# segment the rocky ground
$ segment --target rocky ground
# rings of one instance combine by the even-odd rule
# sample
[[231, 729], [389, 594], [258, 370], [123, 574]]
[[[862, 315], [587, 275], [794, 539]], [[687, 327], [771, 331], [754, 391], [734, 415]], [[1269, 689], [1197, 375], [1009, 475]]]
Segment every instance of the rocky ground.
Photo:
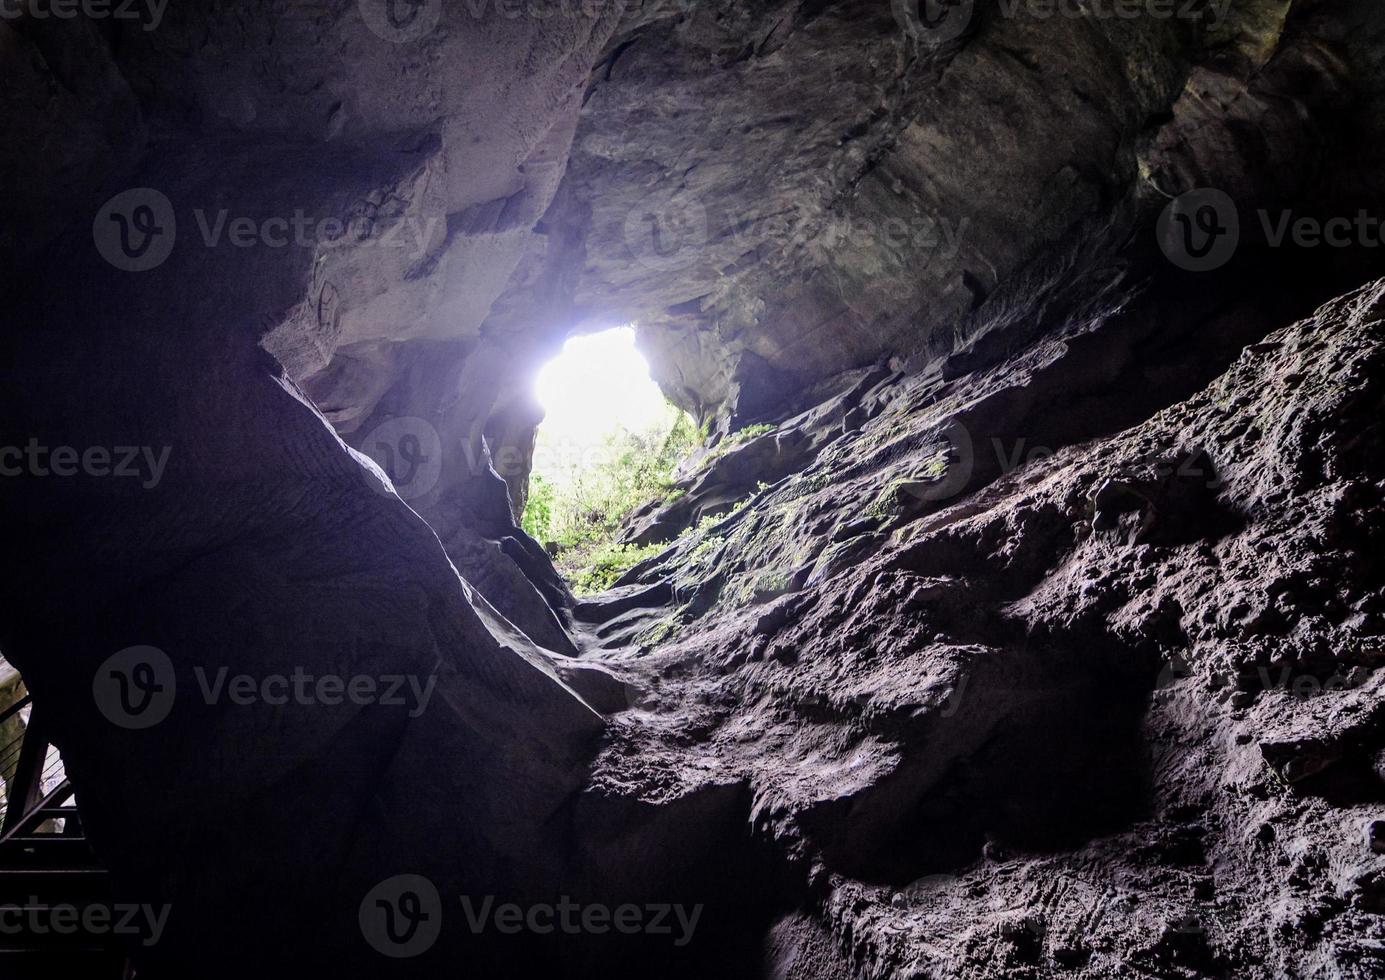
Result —
[[[1381, 202], [1385, 13], [1371, 0], [1235, 0], [1114, 16], [997, 0], [929, 0], [699, 0], [544, 7], [429, 0], [218, 0], [140, 7], [137, 18], [0, 17], [1, 102], [14, 137], [0, 146], [0, 279], [3, 452], [0, 648], [48, 719], [118, 897], [172, 907], [165, 940], [137, 954], [141, 977], [534, 975], [1362, 977], [1382, 973], [1382, 356], [1382, 243], [1354, 222]], [[528, 380], [567, 335], [634, 320], [656, 379], [709, 433], [670, 497], [630, 515], [627, 540], [664, 548], [603, 595], [578, 601], [518, 523], [539, 416]], [[697, 903], [705, 912], [691, 940], [468, 930], [455, 900], [489, 895], [506, 902]], [[196, 699], [198, 670], [266, 678], [303, 668], [326, 678], [402, 676], [437, 684], [431, 710]], [[374, 890], [404, 874], [424, 876], [447, 901], [447, 930], [416, 957], [381, 955], [363, 924]], [[149, 727], [114, 723], [94, 693], [113, 657], [153, 647], [180, 694]], [[141, 447], [160, 467], [133, 481], [85, 464], [68, 478], [13, 458], [27, 446], [75, 454]], [[1241, 241], [1184, 239], [1209, 191], [1235, 209]], [[1351, 227], [1344, 247], [1275, 236], [1300, 220]]]
[[706, 465], [708, 471], [735, 470], [738, 458], [792, 460], [723, 519], [692, 533], [577, 611], [590, 625], [584, 662], [602, 665], [623, 683], [626, 699], [592, 776], [597, 791], [667, 802], [730, 786], [746, 830], [792, 867], [805, 904], [775, 925], [774, 976], [1374, 976], [1382, 968], [1385, 781], [1385, 594], [1380, 565], [1385, 283], [1373, 283], [1247, 345], [1208, 386], [1110, 434], [1059, 433], [1074, 410], [1118, 419], [1120, 394], [1096, 398], [1081, 389], [1093, 347], [1122, 343], [1120, 317], [1042, 343], [998, 368], [954, 376], [875, 369], [842, 379], [843, 393]]

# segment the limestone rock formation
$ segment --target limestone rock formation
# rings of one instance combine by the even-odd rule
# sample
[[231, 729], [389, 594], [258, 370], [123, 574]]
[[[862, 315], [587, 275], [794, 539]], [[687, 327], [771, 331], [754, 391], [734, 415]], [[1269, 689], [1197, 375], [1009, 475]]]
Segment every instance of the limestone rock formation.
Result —
[[[752, 801], [745, 820], [800, 868], [811, 917], [795, 911], [776, 927], [779, 976], [1026, 976], [1060, 968], [1078, 976], [1205, 974], [1243, 976], [1367, 975], [1380, 934], [1377, 858], [1363, 835], [1382, 798], [1373, 760], [1385, 735], [1379, 565], [1385, 282], [1376, 282], [1247, 345], [1219, 378], [1116, 432], [1070, 429], [1074, 406], [1088, 401], [1095, 416], [1122, 417], [1125, 387], [1081, 376], [1096, 352], [1109, 359], [1138, 335], [1139, 315], [1112, 316], [978, 375], [887, 377], [868, 397], [879, 408], [860, 429], [836, 432], [815, 458], [716, 525], [686, 537], [628, 577], [651, 598], [637, 611], [614, 609], [604, 662], [638, 693], [599, 760], [594, 778], [665, 799], [724, 785], [743, 785]], [[823, 931], [835, 938], [833, 958], [802, 958]], [[672, 597], [648, 588], [671, 580]]]
[[[1385, 269], [1379, 237], [1385, 13], [1367, 0], [1257, 0], [1142, 6], [1135, 15], [1035, 0], [811, 0], [477, 3], [454, 0], [211, 0], [108, 15], [0, 17], [8, 141], [0, 151], [4, 385], [0, 649], [49, 718], [92, 839], [122, 898], [171, 910], [160, 942], [131, 950], [139, 976], [483, 976], [1012, 977], [1377, 976], [1385, 937], [1382, 499]], [[535, 369], [571, 333], [631, 321], [667, 395], [708, 423], [708, 443], [678, 471], [680, 495], [629, 515], [626, 540], [666, 546], [602, 595], [575, 600], [543, 550], [518, 528], [540, 413], [527, 393]], [[504, 906], [697, 910], [682, 932], [488, 928], [474, 910]], [[269, 695], [295, 678], [403, 680], [399, 702]], [[420, 948], [364, 926], [404, 877], [427, 914]], [[122, 676], [163, 712], [155, 725], [131, 724]], [[251, 694], [230, 699], [216, 678], [249, 677]]]

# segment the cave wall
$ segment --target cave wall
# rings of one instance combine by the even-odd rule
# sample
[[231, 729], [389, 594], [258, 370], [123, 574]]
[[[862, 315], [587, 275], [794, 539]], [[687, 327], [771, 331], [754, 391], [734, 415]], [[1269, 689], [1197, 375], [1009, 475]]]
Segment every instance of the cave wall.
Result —
[[[1011, 17], [987, 2], [938, 35], [886, 2], [611, 4], [543, 19], [460, 3], [420, 3], [402, 28], [366, 2], [171, 5], [154, 22], [0, 20], [7, 117], [27, 138], [0, 147], [5, 268], [4, 419], [13, 445], [147, 447], [167, 463], [148, 479], [0, 479], [2, 508], [18, 531], [4, 557], [0, 648], [49, 707], [92, 834], [123, 895], [175, 907], [168, 942], [146, 958], [152, 976], [330, 968], [337, 976], [451, 973], [459, 962], [587, 976], [646, 967], [780, 976], [1023, 975], [1050, 969], [1369, 975], [1382, 880], [1360, 826], [1379, 810], [1379, 284], [1379, 250], [1278, 250], [1252, 240], [1214, 274], [1185, 273], [1158, 248], [1157, 222], [1171, 196], [1211, 185], [1240, 203], [1331, 217], [1379, 200], [1382, 21], [1376, 4], [1241, 0], [1198, 20]], [[604, 598], [576, 603], [540, 549], [516, 528], [537, 416], [527, 379], [569, 333], [631, 320], [667, 394], [724, 433], [763, 420], [775, 428], [685, 471], [680, 501], [640, 513], [630, 539], [673, 543]], [[709, 924], [693, 949], [505, 942], [449, 930], [426, 960], [386, 964], [362, 944], [356, 906], [374, 884], [406, 870], [427, 875], [444, 894], [707, 900]], [[437, 686], [432, 710], [298, 710], [178, 702], [154, 730], [114, 728], [92, 691], [110, 656], [132, 646], [157, 646], [182, 692], [205, 670], [409, 675]], [[145, 205], [162, 226], [147, 265], [113, 249], [118, 220]], [[1325, 701], [1288, 699], [1260, 671], [1350, 680]], [[1135, 902], [1149, 911], [1093, 923], [1094, 908]]]
[[[6, 289], [4, 414], [9, 441], [53, 447], [146, 447], [159, 468], [129, 481], [87, 469], [70, 481], [36, 469], [2, 483], [4, 512], [18, 530], [3, 560], [7, 609], [0, 644], [50, 716], [94, 845], [113, 872], [119, 898], [173, 908], [166, 940], [140, 958], [148, 976], [316, 970], [378, 977], [356, 922], [360, 900], [376, 883], [447, 854], [436, 882], [449, 890], [536, 895], [570, 866], [562, 815], [602, 719], [559, 679], [550, 657], [463, 581], [430, 528], [367, 457], [351, 453], [328, 421], [341, 405], [314, 405], [298, 386], [345, 349], [390, 353], [392, 344], [427, 338], [465, 345], [516, 262], [529, 228], [520, 214], [541, 212], [557, 178], [541, 164], [611, 23], [472, 22], [458, 6], [429, 46], [398, 44], [369, 30], [354, 3], [172, 6], [160, 28], [82, 22], [1, 22], [7, 69], [25, 85], [5, 86], [16, 136], [64, 133], [5, 149], [35, 186], [18, 201]], [[412, 677], [431, 701], [365, 708], [347, 701], [306, 710], [199, 698], [200, 681], [223, 669], [257, 676]], [[123, 727], [98, 692], [109, 658], [130, 647], [159, 649], [162, 690], [181, 692], [156, 727]], [[114, 213], [157, 226], [131, 250], [113, 251]], [[110, 81], [112, 95], [77, 97]], [[44, 140], [62, 148], [44, 167]], [[300, 235], [291, 223], [301, 213], [313, 224]], [[31, 220], [28, 202], [50, 202]]]
[[783, 418], [813, 401], [803, 391], [838, 374], [893, 357], [949, 350], [1000, 284], [1019, 275], [1073, 280], [1073, 253], [1110, 256], [1147, 229], [1170, 198], [1205, 185], [1225, 190], [1244, 208], [1298, 205], [1364, 190], [1377, 153], [1378, 56], [1368, 42], [1380, 19], [1367, 5], [1339, 7], [1256, 0], [1208, 10], [1199, 18], [1046, 17], [991, 4], [961, 5], [967, 29], [909, 33], [889, 6], [876, 3], [699, 4], [628, 17], [607, 44], [588, 84], [568, 170], [523, 269], [492, 312], [487, 328], [509, 336], [539, 321], [578, 331], [634, 321], [656, 379], [671, 399], [713, 425], [714, 437], [751, 423]]
[[725, 455], [725, 468], [764, 459], [768, 443], [805, 447], [769, 487], [742, 482], [740, 505], [631, 570], [612, 593], [578, 608], [605, 663], [631, 688], [632, 711], [610, 734], [591, 779], [665, 801], [736, 784], [752, 797], [744, 817], [800, 874], [801, 898], [766, 937], [767, 974], [799, 980], [845, 976], [1371, 976], [1382, 930], [1379, 816], [1385, 799], [1380, 560], [1382, 280], [1305, 311], [1287, 275], [1278, 288], [1176, 290], [1178, 279], [1115, 312], [1067, 323], [998, 364], [972, 371], [956, 360], [931, 373], [880, 372]]

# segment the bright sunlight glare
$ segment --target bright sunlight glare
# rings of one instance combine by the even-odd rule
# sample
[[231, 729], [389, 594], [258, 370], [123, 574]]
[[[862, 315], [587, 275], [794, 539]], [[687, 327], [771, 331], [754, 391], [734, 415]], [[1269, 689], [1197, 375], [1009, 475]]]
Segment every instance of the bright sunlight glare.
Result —
[[570, 481], [601, 452], [607, 438], [622, 428], [639, 434], [661, 427], [667, 430], [677, 413], [650, 377], [648, 363], [635, 347], [635, 329], [626, 326], [568, 339], [561, 353], [542, 368], [535, 382], [535, 395], [547, 414], [538, 431], [533, 472], [558, 485]]

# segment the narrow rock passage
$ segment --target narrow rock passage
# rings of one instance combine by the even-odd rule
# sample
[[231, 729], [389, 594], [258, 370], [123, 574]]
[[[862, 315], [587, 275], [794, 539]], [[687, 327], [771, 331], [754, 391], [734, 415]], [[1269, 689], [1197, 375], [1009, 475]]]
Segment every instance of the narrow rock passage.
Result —
[[[0, 681], [16, 669], [42, 726], [12, 733], [31, 764], [51, 737], [79, 812], [46, 813], [40, 779], [9, 777], [0, 864], [0, 975], [54, 977], [74, 962], [129, 978], [362, 977], [1017, 978], [1375, 977], [1385, 945], [1385, 479], [1384, 6], [1365, 0], [1100, 5], [806, 0], [487, 4], [446, 0], [250, 0], [244, 3], [11, 5], [0, 11], [5, 141], [0, 142], [0, 517]], [[624, 514], [615, 543], [637, 556], [606, 591], [579, 595], [524, 524], [542, 415], [530, 381], [570, 338], [629, 322], [661, 392], [691, 418], [692, 448], [669, 482]], [[85, 864], [43, 868], [27, 832], [63, 819], [83, 837], [42, 843]], [[24, 895], [33, 873], [95, 872], [100, 890]], [[92, 909], [59, 965], [45, 924]], [[118, 932], [115, 911], [134, 908], [159, 936]]]

